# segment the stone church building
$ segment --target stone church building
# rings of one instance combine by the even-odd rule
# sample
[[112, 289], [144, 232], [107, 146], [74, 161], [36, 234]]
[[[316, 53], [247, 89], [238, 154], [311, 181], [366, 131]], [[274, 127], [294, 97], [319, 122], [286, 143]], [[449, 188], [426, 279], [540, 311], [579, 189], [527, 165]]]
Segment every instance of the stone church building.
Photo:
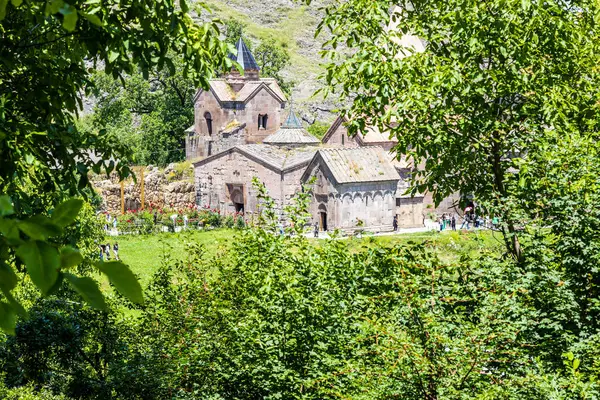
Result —
[[195, 98], [195, 125], [189, 129], [186, 144], [187, 159], [194, 162], [197, 204], [218, 209], [223, 213], [244, 212], [248, 215], [258, 210], [257, 194], [251, 182], [254, 176], [264, 183], [275, 204], [282, 221], [286, 221], [285, 208], [306, 183], [312, 182], [311, 214], [322, 230], [342, 229], [348, 231], [363, 229], [371, 231], [391, 231], [395, 215], [400, 227], [420, 227], [432, 201], [427, 195], [413, 197], [404, 195], [408, 187], [407, 179], [412, 167], [404, 159], [398, 160], [390, 151], [397, 142], [375, 128], [369, 128], [361, 135], [349, 137], [342, 117], [335, 121], [322, 140], [317, 139], [305, 130], [292, 109], [284, 114], [287, 101], [286, 97], [275, 80], [261, 78], [259, 68], [253, 56], [241, 39], [237, 44], [238, 54], [234, 58], [245, 72], [242, 76], [235, 68], [226, 76], [211, 81], [209, 91], [200, 90]]

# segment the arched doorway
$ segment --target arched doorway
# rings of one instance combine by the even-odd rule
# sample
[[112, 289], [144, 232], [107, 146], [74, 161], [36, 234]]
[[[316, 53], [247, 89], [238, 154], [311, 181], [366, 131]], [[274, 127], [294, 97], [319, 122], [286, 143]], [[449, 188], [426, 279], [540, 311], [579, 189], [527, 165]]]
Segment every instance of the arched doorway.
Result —
[[245, 205], [243, 192], [243, 188], [238, 186], [234, 186], [231, 190], [230, 194], [230, 198], [235, 210], [236, 213], [244, 212]]
[[209, 111], [204, 114], [204, 117], [206, 121], [207, 127], [207, 131], [210, 136], [212, 136], [213, 131], [212, 122], [212, 117]]
[[320, 205], [318, 210], [319, 216], [320, 230], [323, 231], [327, 231], [328, 229], [328, 219], [327, 210], [326, 206], [322, 204], [323, 205]]

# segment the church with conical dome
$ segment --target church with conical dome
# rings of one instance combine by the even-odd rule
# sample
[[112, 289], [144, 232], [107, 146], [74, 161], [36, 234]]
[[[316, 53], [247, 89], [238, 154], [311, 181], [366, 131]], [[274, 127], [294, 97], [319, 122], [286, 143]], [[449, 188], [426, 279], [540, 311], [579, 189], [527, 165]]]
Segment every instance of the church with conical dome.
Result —
[[260, 67], [244, 42], [241, 38], [237, 44], [237, 54], [231, 57], [241, 67], [242, 73], [235, 67], [220, 79], [211, 80], [209, 90], [200, 90], [195, 97], [195, 124], [187, 131], [186, 144], [187, 159], [193, 161], [195, 176], [197, 205], [217, 209], [223, 214], [244, 212], [248, 216], [258, 211], [259, 201], [251, 180], [258, 178], [265, 186], [273, 200], [282, 223], [286, 223], [285, 209], [305, 184], [310, 182], [312, 195], [311, 212], [314, 221], [323, 231], [338, 229], [346, 231], [365, 230], [375, 232], [392, 231], [395, 219], [400, 227], [422, 227], [427, 204], [432, 200], [426, 196], [404, 196], [408, 185], [405, 179], [411, 172], [412, 166], [389, 150], [397, 143], [387, 135], [372, 128], [353, 138], [348, 136], [344, 119], [338, 118], [321, 141], [306, 131], [292, 107], [286, 112], [287, 99], [275, 79], [260, 78]]

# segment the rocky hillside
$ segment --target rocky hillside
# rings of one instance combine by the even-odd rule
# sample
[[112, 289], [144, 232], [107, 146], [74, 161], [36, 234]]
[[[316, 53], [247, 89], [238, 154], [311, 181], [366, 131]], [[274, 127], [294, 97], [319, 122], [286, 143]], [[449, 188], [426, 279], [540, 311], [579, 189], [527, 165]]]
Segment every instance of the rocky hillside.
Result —
[[324, 70], [319, 53], [324, 36], [314, 38], [315, 30], [321, 18], [319, 7], [328, 0], [314, 0], [310, 6], [305, 6], [294, 0], [202, 0], [212, 11], [212, 16], [224, 21], [234, 19], [245, 24], [244, 36], [253, 41], [258, 41], [270, 38], [275, 38], [289, 51], [291, 58], [291, 63], [282, 73], [285, 80], [295, 82], [293, 94], [294, 101], [299, 107], [305, 119], [310, 120], [316, 118], [325, 122], [331, 121], [335, 116], [326, 110], [333, 110], [335, 105], [318, 97], [312, 95], [322, 84], [318, 77]]

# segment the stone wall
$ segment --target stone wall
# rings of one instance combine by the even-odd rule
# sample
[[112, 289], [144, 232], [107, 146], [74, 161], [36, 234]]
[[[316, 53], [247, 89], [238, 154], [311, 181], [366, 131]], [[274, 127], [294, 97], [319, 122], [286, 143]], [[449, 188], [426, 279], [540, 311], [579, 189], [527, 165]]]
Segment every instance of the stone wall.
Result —
[[236, 192], [241, 192], [244, 211], [248, 213], [256, 213], [258, 209], [257, 193], [251, 183], [253, 178], [257, 177], [265, 186], [269, 194], [274, 200], [277, 213], [283, 217], [283, 210], [293, 197], [300, 189], [300, 179], [304, 169], [304, 165], [284, 173], [275, 170], [236, 151], [232, 150], [218, 156], [206, 164], [195, 167], [196, 186], [198, 193], [198, 205], [219, 209], [223, 213], [231, 213], [236, 211], [236, 199], [232, 198]]
[[[222, 108], [212, 91], [202, 91], [196, 100], [195, 105], [195, 131], [197, 136], [209, 136], [208, 128], [206, 120], [204, 116], [207, 111], [211, 114], [212, 122], [212, 136], [216, 136], [222, 131], [226, 130], [228, 124], [233, 121], [237, 121], [241, 124], [246, 124], [247, 135], [246, 139], [248, 143], [258, 143], [271, 134], [277, 131], [280, 127], [282, 122], [281, 117], [282, 107], [282, 103], [273, 97], [267, 90], [263, 88], [251, 99], [246, 103], [242, 109], [230, 109]], [[258, 115], [268, 115], [267, 129], [258, 128]]]
[[281, 202], [281, 179], [280, 174], [245, 156], [231, 149], [206, 164], [195, 167], [195, 176], [198, 195], [198, 205], [219, 209], [223, 213], [235, 212], [236, 210], [231, 198], [232, 191], [237, 188], [242, 192], [244, 209], [245, 213], [257, 211], [257, 196], [251, 184], [252, 178], [256, 176], [260, 181], [264, 183], [270, 195], [279, 203]]
[[[191, 204], [195, 204], [196, 195], [194, 185], [190, 177], [193, 173], [191, 167], [178, 180], [174, 164], [170, 164], [165, 170], [150, 166], [144, 169], [144, 181], [145, 205], [153, 204], [159, 207], [167, 207], [182, 208]], [[103, 210], [118, 215], [121, 211], [121, 186], [117, 176], [113, 173], [108, 180], [105, 175], [92, 177], [92, 183], [97, 192], [103, 199]], [[136, 169], [137, 183], [132, 180], [127, 180], [124, 185], [125, 210], [136, 210], [141, 208], [141, 171]]]
[[[311, 172], [310, 176], [316, 176], [316, 181], [313, 187], [313, 199], [310, 210], [313, 217], [313, 223], [317, 222], [323, 230], [326, 223], [327, 230], [340, 229], [346, 231], [353, 231], [359, 229], [364, 229], [374, 232], [392, 231], [393, 227], [393, 219], [396, 211], [395, 202], [396, 204], [395, 194], [397, 187], [397, 181], [381, 182], [367, 182], [337, 185], [329, 177], [330, 172], [320, 166], [316, 166]], [[326, 215], [326, 221], [323, 220], [323, 215]]]

